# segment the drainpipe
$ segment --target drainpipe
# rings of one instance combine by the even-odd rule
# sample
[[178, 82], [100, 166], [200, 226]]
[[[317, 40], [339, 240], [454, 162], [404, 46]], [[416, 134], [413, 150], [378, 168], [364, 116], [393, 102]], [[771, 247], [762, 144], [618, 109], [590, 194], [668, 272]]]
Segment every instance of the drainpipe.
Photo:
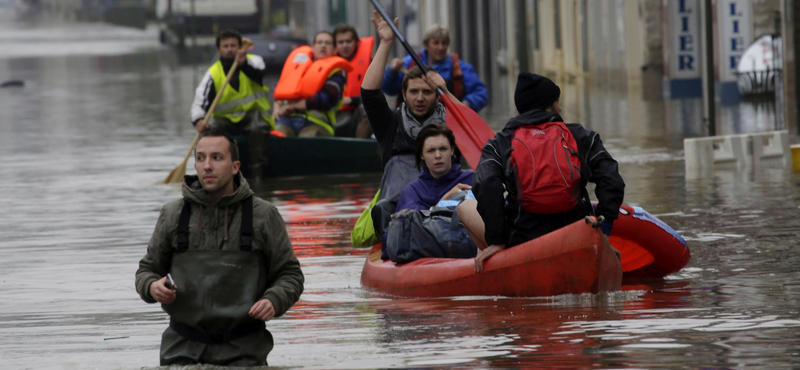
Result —
[[507, 108], [509, 112], [514, 112], [516, 108], [514, 102], [514, 94], [516, 86], [516, 81], [519, 70], [519, 62], [517, 47], [517, 29], [525, 29], [525, 24], [518, 24], [519, 17], [516, 16], [517, 12], [521, 10], [524, 12], [524, 6], [520, 7], [518, 3], [525, 2], [518, 0], [505, 0], [506, 33], [507, 53], [507, 73], [506, 77], [508, 81], [506, 94], [508, 97], [507, 101], [508, 103]]
[[703, 122], [708, 131], [708, 136], [716, 136], [716, 122], [715, 89], [714, 84], [715, 80], [714, 67], [713, 17], [712, 15], [713, 11], [712, 0], [701, 0], [701, 27], [702, 49], [705, 53], [702, 57], [702, 75], [704, 115]]
[[781, 27], [782, 68], [783, 108], [784, 123], [791, 136], [798, 134], [798, 129], [797, 118], [798, 112], [797, 87], [797, 76], [795, 60], [797, 51], [796, 46], [796, 32], [794, 28], [796, 21], [793, 16], [797, 10], [798, 0], [783, 0], [781, 3], [781, 12], [782, 16]]

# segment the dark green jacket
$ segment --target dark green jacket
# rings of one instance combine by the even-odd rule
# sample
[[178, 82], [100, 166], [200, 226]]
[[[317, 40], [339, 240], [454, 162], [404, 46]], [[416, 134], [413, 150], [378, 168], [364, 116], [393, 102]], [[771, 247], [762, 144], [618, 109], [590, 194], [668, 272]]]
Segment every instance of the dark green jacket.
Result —
[[[141, 260], [136, 276], [136, 288], [144, 302], [155, 303], [149, 292], [150, 284], [169, 273], [172, 255], [177, 246], [177, 228], [180, 214], [185, 198], [192, 201], [191, 209], [192, 215], [189, 229], [202, 231], [189, 233], [189, 249], [210, 249], [239, 250], [241, 222], [241, 202], [253, 193], [243, 176], [239, 173], [235, 181], [239, 184], [234, 193], [223, 197], [217, 203], [213, 203], [200, 185], [197, 176], [186, 176], [182, 190], [184, 198], [170, 202], [162, 208], [155, 229], [148, 246], [146, 256]], [[285, 224], [278, 211], [272, 204], [257, 197], [253, 197], [253, 226], [254, 230], [253, 251], [261, 250], [268, 265], [268, 287], [262, 297], [270, 300], [275, 307], [276, 317], [284, 314], [299, 298], [303, 290], [304, 277], [288, 236]]]

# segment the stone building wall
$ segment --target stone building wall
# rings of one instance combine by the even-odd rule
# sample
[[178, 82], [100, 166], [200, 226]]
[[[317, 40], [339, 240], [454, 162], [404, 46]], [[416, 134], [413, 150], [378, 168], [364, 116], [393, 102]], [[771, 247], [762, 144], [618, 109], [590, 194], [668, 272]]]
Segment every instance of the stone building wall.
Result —
[[781, 0], [751, 0], [753, 3], [753, 22], [754, 31], [753, 35], [755, 40], [764, 35], [772, 34], [776, 33], [776, 15], [779, 19], [781, 11]]

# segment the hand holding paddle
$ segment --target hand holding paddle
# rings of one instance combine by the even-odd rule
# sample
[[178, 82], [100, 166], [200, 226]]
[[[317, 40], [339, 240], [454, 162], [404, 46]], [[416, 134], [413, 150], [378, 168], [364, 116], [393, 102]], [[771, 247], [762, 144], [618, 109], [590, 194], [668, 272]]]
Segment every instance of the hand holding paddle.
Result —
[[[466, 106], [455, 103], [442, 89], [438, 87], [437, 92], [446, 108], [446, 124], [453, 132], [457, 140], [458, 147], [470, 166], [475, 170], [478, 165], [482, 149], [488, 140], [494, 137], [495, 133], [476, 112]], [[412, 58], [421, 69], [423, 73], [427, 74], [428, 70], [400, 32], [376, 0], [370, 0], [373, 5]]]
[[[211, 105], [208, 110], [204, 119], [197, 123], [198, 126], [202, 124], [208, 127], [208, 123], [218, 103], [220, 98], [223, 94], [226, 87], [236, 71], [240, 60], [239, 56], [243, 51], [247, 51], [253, 44], [251, 40], [246, 38], [242, 38], [242, 42], [237, 57], [237, 63], [233, 63], [224, 81]], [[173, 169], [164, 181], [165, 184], [170, 183], [178, 183], [184, 180], [183, 179], [188, 159], [192, 152], [200, 137], [200, 127], [198, 127], [198, 133], [196, 134], [190, 147], [182, 162], [177, 167]]]

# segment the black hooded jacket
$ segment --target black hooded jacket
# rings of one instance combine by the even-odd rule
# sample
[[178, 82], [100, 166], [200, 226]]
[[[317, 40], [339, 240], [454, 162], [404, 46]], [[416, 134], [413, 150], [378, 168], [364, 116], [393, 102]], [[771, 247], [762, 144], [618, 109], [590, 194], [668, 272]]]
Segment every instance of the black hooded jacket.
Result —
[[[509, 247], [510, 235], [516, 226], [529, 224], [529, 220], [548, 216], [531, 214], [524, 211], [517, 201], [517, 190], [510, 162], [510, 156], [512, 149], [512, 139], [517, 128], [524, 126], [563, 120], [557, 113], [533, 109], [511, 119], [502, 131], [487, 142], [483, 149], [479, 164], [475, 173], [473, 190], [478, 202], [477, 209], [485, 224], [485, 237], [488, 245], [503, 244]], [[566, 124], [577, 143], [581, 162], [581, 192], [583, 198], [578, 207], [580, 212], [587, 214], [592, 213], [586, 189], [587, 182], [596, 183], [595, 194], [599, 202], [596, 208], [596, 214], [604, 216], [607, 223], [612, 224], [618, 216], [618, 210], [623, 201], [625, 184], [618, 171], [618, 164], [605, 149], [598, 133], [584, 128], [579, 124]]]

